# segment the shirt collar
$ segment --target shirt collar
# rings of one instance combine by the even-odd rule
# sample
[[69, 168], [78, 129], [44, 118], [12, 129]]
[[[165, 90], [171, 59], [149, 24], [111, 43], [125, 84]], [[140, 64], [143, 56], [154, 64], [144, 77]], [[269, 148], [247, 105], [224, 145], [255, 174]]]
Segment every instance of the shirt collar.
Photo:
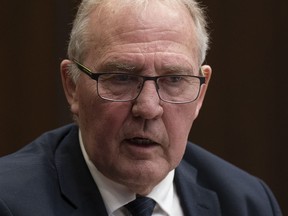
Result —
[[[80, 129], [79, 132], [79, 140], [82, 153], [87, 165], [94, 180], [98, 187], [106, 207], [109, 216], [115, 211], [136, 198], [136, 194], [132, 192], [125, 186], [114, 181], [113, 181], [106, 177], [100, 172], [98, 170], [89, 158], [84, 146]], [[161, 209], [170, 215], [171, 215], [173, 206], [173, 198], [176, 194], [173, 183], [174, 176], [175, 170], [171, 170], [168, 174], [159, 184], [155, 186], [151, 192], [146, 196], [154, 199]]]

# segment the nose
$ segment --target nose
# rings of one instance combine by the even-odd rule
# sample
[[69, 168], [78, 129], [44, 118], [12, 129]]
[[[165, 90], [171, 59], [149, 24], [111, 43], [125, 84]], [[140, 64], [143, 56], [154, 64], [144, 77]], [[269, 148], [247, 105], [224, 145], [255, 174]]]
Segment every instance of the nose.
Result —
[[144, 82], [142, 90], [138, 97], [135, 100], [133, 104], [132, 111], [133, 115], [137, 117], [141, 117], [145, 119], [156, 119], [162, 116], [163, 112], [163, 108], [161, 105], [161, 101], [158, 95], [156, 88], [156, 84], [154, 81], [150, 80], [145, 82]]

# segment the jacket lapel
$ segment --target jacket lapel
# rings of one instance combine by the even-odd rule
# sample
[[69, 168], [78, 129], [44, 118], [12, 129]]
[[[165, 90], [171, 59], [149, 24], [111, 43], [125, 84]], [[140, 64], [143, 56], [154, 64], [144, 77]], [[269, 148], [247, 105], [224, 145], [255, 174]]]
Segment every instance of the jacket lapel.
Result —
[[[80, 147], [78, 135], [78, 127], [74, 126], [60, 143], [55, 152], [55, 162], [59, 181], [59, 185], [62, 195], [69, 205], [70, 216], [96, 216], [108, 216], [105, 206], [99, 191], [92, 177], [83, 157]], [[219, 202], [216, 193], [212, 191], [202, 187], [196, 183], [197, 171], [196, 169], [185, 161], [182, 161], [176, 169], [175, 176], [175, 184], [185, 216], [221, 216]]]
[[183, 160], [176, 169], [175, 174], [175, 183], [177, 192], [180, 199], [183, 210], [185, 216], [221, 216], [219, 201], [216, 193], [215, 192], [202, 187], [196, 183], [197, 170], [192, 166]]
[[61, 142], [55, 153], [55, 161], [56, 167], [58, 174], [59, 180], [59, 184], [62, 194], [69, 203], [73, 206], [73, 210], [71, 212], [71, 216], [84, 216], [82, 215], [88, 216], [93, 215], [106, 216], [107, 214], [105, 206], [99, 191], [91, 175], [83, 157], [80, 147], [78, 135], [78, 127], [73, 127], [69, 133]]

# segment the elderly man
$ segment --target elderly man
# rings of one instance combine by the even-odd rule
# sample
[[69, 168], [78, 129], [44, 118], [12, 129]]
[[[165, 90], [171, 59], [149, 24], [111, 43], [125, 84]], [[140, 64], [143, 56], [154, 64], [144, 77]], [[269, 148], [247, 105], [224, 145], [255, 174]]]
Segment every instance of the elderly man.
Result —
[[187, 143], [188, 134], [200, 110], [211, 75], [211, 67], [201, 66], [205, 58], [208, 41], [204, 16], [198, 4], [192, 0], [84, 0], [80, 6], [72, 31], [68, 52], [69, 60], [64, 60], [61, 64], [61, 72], [65, 93], [76, 123], [45, 134], [20, 151], [0, 160], [0, 212], [1, 216], [50, 216], [54, 215], [65, 216], [137, 215], [204, 216], [213, 215], [242, 216], [246, 215], [257, 216], [281, 215], [279, 208], [272, 194], [263, 182], [216, 157], [191, 143]]

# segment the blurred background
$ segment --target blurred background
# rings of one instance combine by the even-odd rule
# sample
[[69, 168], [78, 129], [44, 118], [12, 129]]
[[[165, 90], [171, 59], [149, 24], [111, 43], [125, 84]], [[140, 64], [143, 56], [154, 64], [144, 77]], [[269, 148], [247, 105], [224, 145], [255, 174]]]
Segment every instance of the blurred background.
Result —
[[[243, 0], [239, 1], [223, 0], [202, 0], [203, 5], [207, 6], [207, 10], [212, 40], [206, 63], [212, 66], [213, 73], [204, 106], [199, 117], [194, 124], [190, 137], [192, 141], [250, 173], [261, 178], [269, 185], [279, 202], [284, 214], [288, 216], [288, 158], [288, 72], [287, 65], [288, 57], [287, 53], [288, 47], [288, 4], [286, 0]], [[0, 157], [15, 151], [28, 143], [45, 131], [61, 126], [72, 121], [68, 106], [62, 91], [59, 69], [59, 64], [66, 56], [67, 42], [72, 20], [75, 14], [79, 0], [36, 0], [14, 1], [2, 0], [0, 11], [0, 41], [1, 45], [0, 60], [1, 72], [0, 83]]]

